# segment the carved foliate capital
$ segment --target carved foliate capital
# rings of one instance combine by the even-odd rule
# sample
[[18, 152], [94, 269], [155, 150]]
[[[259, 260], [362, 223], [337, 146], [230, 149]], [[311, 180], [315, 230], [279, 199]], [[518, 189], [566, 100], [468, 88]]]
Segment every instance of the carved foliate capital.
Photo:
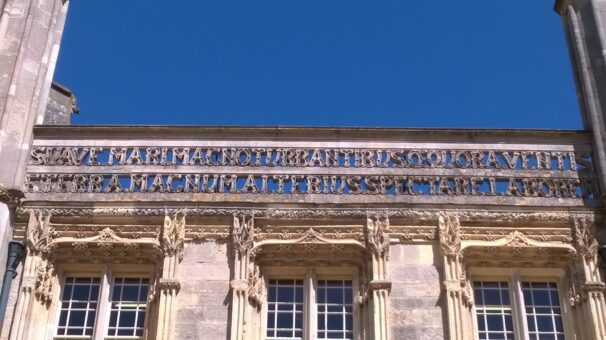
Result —
[[387, 280], [371, 280], [368, 284], [368, 291], [373, 292], [371, 291], [382, 290], [386, 290], [390, 291], [392, 286], [392, 282]]
[[248, 291], [249, 285], [249, 281], [245, 279], [237, 279], [230, 281], [230, 287], [235, 291]]
[[232, 238], [235, 252], [238, 256], [242, 256], [249, 255], [254, 245], [254, 217], [251, 215], [238, 214], [234, 214], [233, 219], [233, 229]]
[[603, 282], [598, 282], [585, 282], [582, 287], [583, 291], [586, 293], [603, 293], [606, 289], [606, 284]]
[[156, 286], [157, 290], [166, 294], [166, 293], [171, 292], [175, 292], [175, 293], [179, 291], [181, 287], [180, 281], [176, 279], [162, 278], [160, 278], [157, 282]]
[[178, 255], [181, 260], [183, 255], [182, 253], [184, 244], [186, 221], [185, 219], [186, 215], [185, 211], [180, 210], [170, 214], [165, 214], [164, 224], [162, 230], [162, 246], [165, 256], [173, 256]]
[[451, 296], [461, 297], [460, 298], [461, 303], [466, 307], [470, 307], [473, 305], [473, 301], [472, 297], [473, 295], [473, 291], [469, 281], [462, 278], [458, 280], [446, 280], [442, 282], [442, 285], [447, 294]]
[[458, 216], [454, 216], [447, 214], [440, 214], [438, 221], [439, 225], [440, 248], [443, 254], [444, 255], [450, 258], [454, 258], [461, 255], [461, 237], [460, 222]]
[[389, 256], [390, 236], [388, 232], [389, 230], [389, 218], [386, 216], [367, 216], [367, 222], [365, 235], [366, 237], [366, 245], [369, 252], [378, 258], [382, 258], [387, 260]]

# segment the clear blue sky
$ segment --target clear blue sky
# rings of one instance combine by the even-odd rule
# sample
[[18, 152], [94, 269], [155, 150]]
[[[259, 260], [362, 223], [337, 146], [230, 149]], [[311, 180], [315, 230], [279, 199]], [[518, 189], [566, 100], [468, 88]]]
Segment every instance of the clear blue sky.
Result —
[[79, 0], [71, 2], [55, 79], [73, 90], [78, 97], [81, 114], [73, 120], [78, 124], [286, 125], [331, 126], [545, 128], [577, 129], [581, 126], [573, 80], [560, 19], [552, 8], [553, 0], [458, 0], [304, 0], [280, 0], [88, 1]]

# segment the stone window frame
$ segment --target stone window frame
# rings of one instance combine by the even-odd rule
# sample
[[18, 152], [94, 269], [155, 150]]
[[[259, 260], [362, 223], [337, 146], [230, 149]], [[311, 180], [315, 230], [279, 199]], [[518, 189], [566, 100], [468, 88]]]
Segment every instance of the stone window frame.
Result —
[[[528, 340], [529, 336], [527, 330], [525, 306], [521, 304], [520, 298], [522, 295], [521, 286], [522, 282], [554, 282], [557, 286], [565, 339], [575, 339], [574, 317], [566, 298], [569, 288], [565, 270], [560, 268], [523, 268], [513, 267], [509, 268], [477, 267], [472, 267], [468, 269], [470, 282], [481, 281], [507, 281], [509, 288], [510, 300], [512, 311], [512, 316], [514, 328], [514, 337], [518, 340]], [[471, 310], [474, 339], [479, 339], [478, 334], [476, 307], [475, 302]]]
[[[61, 310], [61, 301], [66, 278], [71, 277], [93, 277], [100, 278], [100, 283], [99, 298], [97, 303], [96, 318], [94, 325], [93, 334], [90, 339], [95, 340], [120, 339], [148, 339], [149, 335], [149, 330], [156, 326], [156, 320], [153, 320], [153, 307], [150, 303], [149, 295], [153, 294], [154, 286], [154, 267], [151, 265], [119, 264], [63, 264], [60, 268], [56, 282], [60, 285], [56, 296], [57, 300], [49, 314], [52, 321], [52, 339], [85, 339], [85, 337], [74, 337], [57, 335], [57, 331]], [[140, 278], [149, 279], [148, 292], [148, 298], [146, 304], [146, 311], [143, 335], [139, 338], [132, 336], [117, 337], [107, 335], [111, 309], [111, 299], [114, 283], [114, 279], [118, 277], [121, 278]]]
[[[271, 279], [299, 280], [303, 280], [304, 285], [303, 330], [303, 340], [311, 340], [317, 338], [317, 312], [315, 300], [318, 280], [349, 280], [352, 282], [353, 322], [353, 339], [361, 339], [361, 316], [359, 298], [363, 292], [362, 291], [359, 268], [355, 267], [301, 267], [279, 266], [265, 266], [262, 270], [267, 294], [268, 281]], [[264, 339], [267, 332], [267, 324], [268, 306], [265, 302], [261, 308], [260, 314], [261, 318], [260, 322], [262, 338]]]

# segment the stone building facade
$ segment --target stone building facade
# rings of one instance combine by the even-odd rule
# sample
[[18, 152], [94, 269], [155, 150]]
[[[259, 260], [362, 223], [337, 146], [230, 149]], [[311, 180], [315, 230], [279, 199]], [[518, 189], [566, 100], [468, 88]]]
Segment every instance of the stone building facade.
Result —
[[[35, 125], [51, 121], [44, 112], [56, 112], [61, 98], [49, 98], [52, 75], [68, 3], [60, 0], [4, 0], [0, 20], [0, 113], [0, 154], [6, 162], [0, 170], [4, 257], [9, 240], [19, 241], [26, 247], [12, 282], [0, 339], [308, 339], [402, 340], [407, 339], [606, 339], [606, 308], [600, 244], [605, 242], [602, 192], [606, 186], [606, 159], [603, 103], [606, 99], [604, 55], [606, 0], [567, 0], [556, 3], [569, 44], [585, 126], [585, 131], [226, 127], [70, 126]], [[69, 115], [71, 99], [61, 106], [61, 119]]]

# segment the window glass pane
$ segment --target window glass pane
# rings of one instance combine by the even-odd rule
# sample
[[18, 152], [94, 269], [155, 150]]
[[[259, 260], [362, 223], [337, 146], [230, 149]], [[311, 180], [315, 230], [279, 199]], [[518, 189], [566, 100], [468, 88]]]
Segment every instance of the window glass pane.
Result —
[[81, 278], [67, 277], [63, 290], [59, 320], [59, 326], [57, 330], [57, 336], [64, 336], [69, 335], [80, 336], [83, 340], [91, 337], [95, 321], [97, 301], [99, 297], [99, 292], [100, 280], [97, 278]]
[[522, 287], [529, 331], [529, 337], [532, 339], [557, 339], [564, 338], [562, 319], [558, 293], [556, 284], [552, 282], [524, 282]]
[[302, 339], [303, 329], [303, 280], [269, 280], [268, 289], [267, 339]]
[[115, 278], [112, 290], [112, 299], [110, 309], [110, 317], [109, 326], [107, 332], [107, 336], [117, 336], [140, 337], [143, 333], [147, 304], [147, 293], [149, 284], [149, 280], [144, 278]]
[[473, 283], [474, 296], [476, 308], [476, 314], [478, 329], [478, 339], [514, 339], [513, 330], [512, 310], [510, 302], [509, 290], [507, 282], [501, 282], [497, 281], [493, 282], [483, 281]]
[[318, 340], [329, 339], [353, 339], [353, 301], [352, 281], [334, 280], [318, 280], [318, 290], [316, 296], [316, 303], [318, 307], [317, 317], [318, 319]]

